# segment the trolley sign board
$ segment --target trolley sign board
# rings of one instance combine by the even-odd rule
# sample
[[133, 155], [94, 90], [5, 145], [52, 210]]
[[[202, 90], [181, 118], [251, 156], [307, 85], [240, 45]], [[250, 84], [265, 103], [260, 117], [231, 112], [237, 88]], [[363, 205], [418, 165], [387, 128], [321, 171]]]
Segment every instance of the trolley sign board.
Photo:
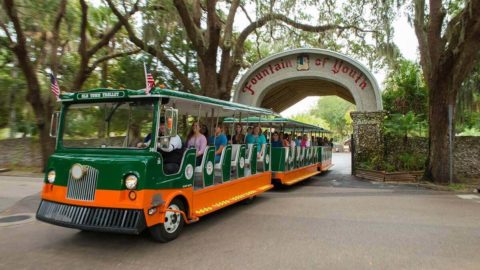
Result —
[[95, 92], [77, 93], [76, 95], [76, 99], [79, 100], [83, 100], [100, 99], [124, 98], [126, 95], [125, 91], [106, 91], [104, 92]]

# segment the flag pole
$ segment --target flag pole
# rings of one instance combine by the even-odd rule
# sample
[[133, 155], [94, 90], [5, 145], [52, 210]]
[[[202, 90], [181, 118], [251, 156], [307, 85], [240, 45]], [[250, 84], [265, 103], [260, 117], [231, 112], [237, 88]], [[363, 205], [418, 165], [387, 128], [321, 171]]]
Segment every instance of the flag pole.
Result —
[[60, 99], [59, 97], [61, 92], [59, 87], [58, 82], [54, 74], [52, 73], [50, 73], [51, 89], [52, 92], [55, 96], [57, 101], [60, 101]]
[[149, 91], [148, 90], [148, 78], [146, 64], [147, 63], [143, 62], [144, 66], [144, 70], [145, 82], [146, 83], [145, 86], [145, 92]]

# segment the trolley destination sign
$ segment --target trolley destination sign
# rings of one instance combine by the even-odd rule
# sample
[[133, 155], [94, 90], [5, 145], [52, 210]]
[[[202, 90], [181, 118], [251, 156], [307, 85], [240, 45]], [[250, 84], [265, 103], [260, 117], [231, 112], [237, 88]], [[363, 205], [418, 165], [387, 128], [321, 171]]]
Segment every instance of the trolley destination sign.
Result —
[[121, 98], [125, 97], [125, 95], [126, 95], [124, 91], [106, 91], [104, 92], [99, 92], [81, 93], [77, 93], [76, 95], [76, 99], [79, 100], [99, 99]]

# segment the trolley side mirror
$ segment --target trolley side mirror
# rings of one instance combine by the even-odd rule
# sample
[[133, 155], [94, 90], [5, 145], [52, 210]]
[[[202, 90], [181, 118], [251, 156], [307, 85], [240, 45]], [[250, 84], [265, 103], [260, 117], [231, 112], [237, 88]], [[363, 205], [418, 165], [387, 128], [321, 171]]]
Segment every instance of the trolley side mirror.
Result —
[[56, 111], [58, 112], [53, 112], [51, 117], [50, 130], [50, 134], [49, 132], [50, 137], [55, 138], [57, 137], [59, 122], [59, 120], [60, 112]]
[[165, 111], [165, 136], [172, 137], [176, 136], [177, 134], [178, 113], [178, 109], [170, 108], [166, 108]]

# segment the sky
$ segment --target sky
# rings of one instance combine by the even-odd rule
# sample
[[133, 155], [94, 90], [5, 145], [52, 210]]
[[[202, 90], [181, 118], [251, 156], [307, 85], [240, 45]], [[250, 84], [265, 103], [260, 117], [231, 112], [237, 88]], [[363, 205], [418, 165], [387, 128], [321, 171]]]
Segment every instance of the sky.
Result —
[[[418, 46], [418, 42], [413, 28], [409, 24], [405, 15], [401, 15], [403, 16], [398, 16], [394, 23], [394, 42], [398, 47], [400, 51], [405, 58], [409, 60], [416, 61], [418, 58], [418, 54], [417, 50]], [[310, 110], [315, 105], [319, 98], [320, 97], [306, 97], [306, 98], [297, 103], [284, 111], [280, 113], [284, 117], [290, 117], [297, 114], [306, 112]], [[386, 76], [385, 72], [380, 71], [380, 72], [373, 73], [381, 89], [383, 90], [383, 82]]]

